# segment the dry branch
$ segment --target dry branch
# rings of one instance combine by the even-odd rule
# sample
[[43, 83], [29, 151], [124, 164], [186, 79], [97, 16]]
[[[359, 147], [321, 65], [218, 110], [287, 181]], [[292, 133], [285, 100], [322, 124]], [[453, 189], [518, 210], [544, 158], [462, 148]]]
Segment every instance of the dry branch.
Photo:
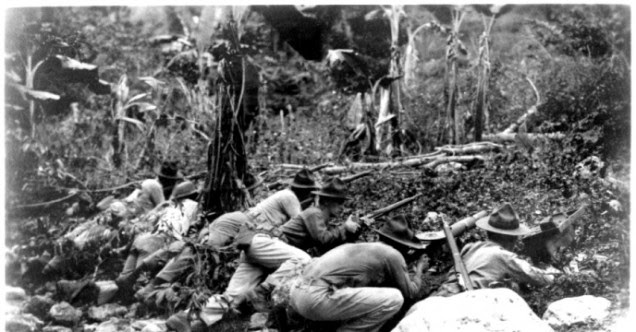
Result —
[[450, 155], [471, 154], [476, 154], [489, 152], [494, 151], [499, 151], [503, 149], [504, 146], [490, 142], [477, 142], [472, 144], [460, 145], [448, 145], [440, 147], [435, 148], [436, 151], [443, 152]]
[[475, 156], [450, 156], [438, 159], [431, 162], [425, 165], [424, 167], [429, 168], [433, 168], [439, 165], [452, 162], [463, 163], [470, 163], [476, 161], [484, 161], [485, 157], [477, 155]]
[[[485, 135], [483, 139], [484, 141], [499, 142], [508, 142], [515, 141], [518, 134], [516, 133], [500, 133], [498, 134]], [[553, 133], [549, 133], [539, 134], [532, 133], [524, 134], [525, 137], [530, 140], [542, 140], [563, 139], [565, 136], [565, 134], [558, 132]]]
[[519, 126], [527, 120], [529, 116], [536, 113], [540, 104], [541, 100], [540, 95], [535, 85], [530, 79], [526, 77], [526, 79], [529, 83], [534, 91], [536, 96], [536, 103], [532, 106], [520, 117], [500, 134], [511, 134], [515, 132]]
[[353, 163], [348, 166], [333, 166], [325, 169], [324, 172], [331, 175], [338, 174], [350, 171], [356, 171], [364, 169], [381, 169], [390, 168], [411, 167], [415, 167], [424, 165], [424, 167], [431, 168], [444, 163], [455, 162], [465, 163], [477, 160], [483, 160], [484, 156], [443, 156], [441, 157], [428, 157], [404, 160], [404, 161], [385, 162], [377, 163]]

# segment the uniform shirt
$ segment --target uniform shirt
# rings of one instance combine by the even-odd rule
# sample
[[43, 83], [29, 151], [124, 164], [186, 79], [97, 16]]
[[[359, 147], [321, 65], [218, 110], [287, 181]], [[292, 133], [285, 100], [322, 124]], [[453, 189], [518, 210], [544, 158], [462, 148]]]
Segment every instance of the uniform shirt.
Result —
[[421, 286], [421, 278], [411, 278], [405, 260], [401, 253], [392, 247], [382, 243], [376, 242], [374, 243], [352, 243], [339, 246], [329, 251], [322, 256], [312, 261], [305, 269], [303, 276], [305, 280], [320, 279], [339, 288], [346, 287], [391, 287], [399, 289], [405, 299], [413, 299], [417, 296]]
[[275, 193], [262, 201], [252, 208], [248, 210], [247, 214], [255, 219], [257, 223], [266, 222], [273, 226], [277, 227], [285, 223], [291, 218], [296, 216], [301, 213], [301, 206], [299, 201], [295, 194], [289, 189], [285, 189]]
[[517, 283], [525, 283], [538, 286], [546, 285], [552, 282], [553, 276], [546, 274], [546, 272], [533, 266], [510, 251], [506, 250], [496, 243], [491, 241], [481, 241], [468, 244], [464, 246], [461, 253], [462, 259], [473, 285], [477, 288], [488, 288], [492, 282], [502, 282], [508, 278]]
[[177, 239], [181, 240], [184, 235], [186, 235], [190, 226], [196, 219], [198, 208], [198, 204], [196, 201], [189, 199], [185, 199], [178, 201], [171, 201], [167, 203], [162, 212], [160, 212], [159, 219], [157, 222], [157, 232], [162, 232], [170, 235]]
[[280, 228], [288, 243], [298, 248], [305, 250], [315, 247], [321, 254], [338, 245], [345, 243], [352, 234], [348, 233], [343, 225], [335, 227], [329, 228], [327, 224], [328, 213], [317, 207], [309, 207], [297, 216], [291, 219]]

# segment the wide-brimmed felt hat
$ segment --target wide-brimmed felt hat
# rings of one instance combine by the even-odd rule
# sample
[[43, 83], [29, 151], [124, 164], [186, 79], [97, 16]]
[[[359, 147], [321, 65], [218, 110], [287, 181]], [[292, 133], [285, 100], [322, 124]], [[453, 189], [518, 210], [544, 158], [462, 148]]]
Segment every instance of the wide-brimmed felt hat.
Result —
[[410, 248], [418, 249], [422, 249], [426, 248], [426, 244], [422, 243], [415, 235], [415, 233], [409, 226], [406, 217], [402, 215], [398, 215], [385, 222], [381, 228], [375, 231], [380, 235], [392, 241]]
[[317, 187], [315, 182], [311, 175], [310, 171], [306, 169], [303, 169], [297, 173], [294, 178], [290, 185], [292, 187], [304, 189], [316, 189], [319, 187]]
[[162, 178], [174, 180], [179, 180], [183, 178], [183, 177], [180, 173], [176, 164], [177, 163], [169, 162], [163, 162], [161, 166], [158, 171], [155, 172], [157, 176]]
[[180, 183], [174, 188], [174, 189], [171, 196], [171, 199], [176, 200], [183, 199], [181, 198], [186, 198], [192, 195], [197, 194], [200, 192], [196, 187], [194, 183], [190, 181], [185, 181]]
[[324, 197], [338, 199], [344, 200], [349, 198], [346, 193], [346, 186], [344, 182], [339, 178], [335, 177], [328, 180], [323, 187], [318, 190], [312, 192], [313, 194]]
[[476, 226], [487, 231], [500, 234], [514, 236], [521, 236], [530, 232], [530, 229], [525, 225], [520, 223], [519, 217], [512, 207], [510, 203], [504, 203], [503, 205], [496, 209], [488, 216], [481, 219], [476, 222]]

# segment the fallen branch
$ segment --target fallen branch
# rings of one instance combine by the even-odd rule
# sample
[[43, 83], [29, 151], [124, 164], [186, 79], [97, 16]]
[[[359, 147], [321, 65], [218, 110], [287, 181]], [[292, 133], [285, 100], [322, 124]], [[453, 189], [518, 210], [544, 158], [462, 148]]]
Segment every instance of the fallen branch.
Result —
[[472, 162], [476, 160], [484, 160], [483, 156], [439, 156], [435, 157], [427, 157], [402, 161], [374, 163], [353, 163], [348, 166], [335, 166], [324, 169], [324, 173], [332, 175], [352, 171], [364, 169], [382, 169], [389, 168], [412, 167], [423, 166], [429, 168], [435, 167], [438, 165], [451, 162], [458, 162], [463, 163]]
[[413, 167], [422, 165], [435, 159], [441, 156], [433, 156], [431, 157], [424, 157], [391, 162], [367, 163], [353, 163], [348, 166], [332, 166], [324, 169], [323, 172], [330, 175], [343, 173], [351, 171], [357, 171], [365, 169], [379, 169], [386, 168], [409, 167]]
[[483, 161], [485, 160], [483, 156], [482, 156], [476, 155], [478, 156], [451, 156], [438, 159], [431, 162], [425, 165], [424, 166], [424, 167], [429, 168], [434, 168], [442, 164], [454, 162], [461, 163], [468, 163], [476, 161]]
[[[532, 133], [524, 134], [524, 137], [532, 141], [537, 140], [542, 140], [563, 139], [565, 136], [565, 134], [558, 132], [554, 133]], [[506, 134], [502, 133], [496, 134], [484, 135], [483, 139], [484, 141], [499, 142], [508, 142], [515, 141], [517, 137], [518, 133], [508, 133]]]
[[399, 157], [395, 159], [397, 161], [413, 159], [416, 159], [426, 157], [443, 156], [445, 153], [442, 151], [436, 151], [434, 152], [433, 152], [425, 154], [420, 154], [411, 156], [407, 156]]
[[312, 167], [307, 167], [306, 165], [292, 164], [280, 164], [279, 167], [281, 168], [298, 170], [307, 169], [311, 172], [315, 172], [323, 169], [333, 165], [333, 163], [326, 163]]
[[451, 155], [468, 154], [483, 153], [493, 151], [499, 151], [503, 149], [504, 146], [490, 142], [475, 142], [475, 143], [463, 145], [448, 145], [440, 147], [436, 147], [435, 150]]
[[536, 101], [534, 105], [530, 107], [527, 111], [512, 124], [508, 128], [504, 130], [501, 134], [511, 134], [515, 132], [519, 126], [525, 122], [527, 118], [538, 111], [538, 107], [541, 101], [539, 93], [535, 85], [530, 79], [526, 77], [526, 79], [529, 83], [534, 91], [536, 96]]

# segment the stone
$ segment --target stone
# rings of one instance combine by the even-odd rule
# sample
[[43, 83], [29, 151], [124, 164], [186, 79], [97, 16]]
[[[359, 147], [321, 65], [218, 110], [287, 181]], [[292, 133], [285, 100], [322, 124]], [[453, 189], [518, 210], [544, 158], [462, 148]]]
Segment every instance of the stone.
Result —
[[56, 302], [49, 296], [37, 295], [28, 300], [24, 308], [24, 312], [32, 314], [41, 319], [46, 319], [49, 312], [51, 308]]
[[60, 302], [60, 303], [53, 305], [49, 311], [49, 315], [53, 318], [54, 321], [64, 325], [72, 325], [78, 322], [81, 318], [82, 314], [81, 310], [75, 308], [66, 302]]
[[22, 302], [26, 300], [27, 299], [27, 295], [25, 290], [19, 287], [7, 286], [5, 286], [5, 297], [7, 302]]
[[393, 330], [393, 332], [462, 331], [499, 332], [507, 331], [524, 332], [549, 332], [554, 330], [538, 317], [518, 294], [508, 288], [499, 288], [497, 289], [483, 289], [465, 292], [449, 297], [429, 297], [415, 304]]
[[268, 313], [258, 312], [252, 315], [250, 319], [249, 330], [259, 329], [266, 328], [267, 323], [268, 319]]
[[[133, 332], [135, 331], [131, 326], [129, 321], [117, 318], [112, 318], [109, 320], [101, 323], [94, 328], [94, 330], [91, 329], [92, 332]], [[85, 331], [87, 331], [86, 329], [85, 327]]]
[[73, 330], [71, 328], [62, 326], [47, 326], [42, 329], [42, 332], [73, 332]]
[[138, 331], [149, 332], [163, 332], [167, 331], [167, 327], [164, 320], [156, 319], [151, 319], [147, 320], [140, 320], [132, 322], [131, 326], [134, 330]]
[[587, 295], [582, 296], [562, 299], [554, 302], [549, 305], [546, 311], [543, 315], [543, 319], [555, 329], [559, 329], [569, 327], [578, 324], [599, 324], [610, 315], [610, 310], [611, 302], [605, 298]]
[[148, 324], [140, 331], [143, 332], [166, 332], [167, 330], [167, 328], [164, 323], [163, 327], [159, 325], [151, 323], [149, 324]]
[[7, 303], [8, 304], [5, 304], [3, 309], [5, 314], [5, 316], [10, 316], [19, 315], [22, 311], [21, 307], [20, 306]]
[[451, 162], [447, 163], [441, 164], [435, 167], [435, 171], [438, 173], [448, 173], [462, 170], [466, 168], [463, 164], [455, 162]]
[[104, 281], [96, 281], [95, 284], [99, 290], [97, 302], [98, 306], [109, 302], [116, 294], [118, 290], [118, 286], [114, 283], [116, 282], [109, 280]]
[[6, 318], [5, 325], [5, 330], [13, 332], [30, 332], [39, 331], [44, 322], [39, 319], [31, 314], [18, 314]]
[[113, 303], [110, 303], [99, 306], [93, 306], [89, 308], [87, 313], [89, 318], [96, 321], [102, 322], [108, 320], [113, 317], [117, 316], [121, 316], [125, 315], [128, 311], [127, 307], [117, 304]]

